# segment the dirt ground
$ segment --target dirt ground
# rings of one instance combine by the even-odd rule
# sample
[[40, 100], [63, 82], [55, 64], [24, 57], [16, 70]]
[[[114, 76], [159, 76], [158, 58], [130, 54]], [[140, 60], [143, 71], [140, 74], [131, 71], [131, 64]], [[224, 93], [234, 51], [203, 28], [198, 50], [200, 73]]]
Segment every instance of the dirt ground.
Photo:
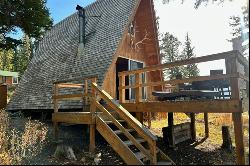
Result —
[[[56, 149], [57, 144], [54, 140], [53, 135], [53, 127], [51, 121], [43, 122], [47, 124], [49, 128], [47, 138], [47, 142], [41, 153], [29, 160], [23, 161], [23, 164], [34, 165], [72, 165], [70, 164], [79, 165], [91, 165], [95, 164], [94, 159], [85, 157], [89, 155], [88, 150], [89, 136], [87, 126], [81, 125], [68, 125], [64, 124], [60, 125], [59, 139], [63, 141], [63, 144], [70, 146], [73, 150], [76, 156], [77, 161], [70, 161], [62, 159], [56, 159], [53, 155]], [[152, 132], [158, 135], [158, 140], [157, 144], [160, 149], [164, 152], [178, 165], [235, 165], [235, 154], [226, 151], [220, 148], [221, 144], [217, 144], [209, 138], [204, 140], [197, 134], [197, 141], [193, 143], [189, 141], [183, 143], [179, 143], [175, 149], [167, 147], [162, 138], [161, 129], [153, 129]], [[101, 153], [100, 161], [99, 165], [123, 165], [125, 164], [119, 156], [112, 149], [101, 136], [97, 132], [96, 147], [97, 145], [96, 154]], [[21, 131], [27, 118], [15, 118], [11, 120], [11, 126], [17, 128]], [[83, 157], [87, 160], [81, 161]]]

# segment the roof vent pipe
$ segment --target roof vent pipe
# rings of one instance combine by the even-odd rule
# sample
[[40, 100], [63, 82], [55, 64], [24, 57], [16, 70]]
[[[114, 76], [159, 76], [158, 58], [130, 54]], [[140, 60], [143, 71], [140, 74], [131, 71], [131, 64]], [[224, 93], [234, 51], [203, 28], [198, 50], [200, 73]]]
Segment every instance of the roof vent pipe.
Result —
[[86, 43], [85, 34], [86, 21], [85, 10], [84, 8], [78, 5], [77, 4], [76, 10], [78, 10], [79, 20], [79, 41], [78, 52], [77, 54], [79, 55], [84, 54], [84, 48]]

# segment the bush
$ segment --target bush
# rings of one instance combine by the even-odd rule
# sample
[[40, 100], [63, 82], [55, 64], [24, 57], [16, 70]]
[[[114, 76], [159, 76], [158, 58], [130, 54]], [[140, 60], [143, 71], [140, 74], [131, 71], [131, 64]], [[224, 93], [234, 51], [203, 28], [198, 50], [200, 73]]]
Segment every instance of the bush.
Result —
[[24, 130], [25, 131], [21, 132], [14, 128], [15, 129], [10, 129], [9, 123], [9, 119], [8, 115], [4, 110], [0, 110], [0, 163], [5, 165], [6, 164], [21, 164], [21, 163], [24, 159], [28, 159], [32, 157], [37, 155], [42, 149], [46, 142], [45, 142], [48, 130], [48, 127], [44, 124], [38, 121], [32, 121], [29, 119], [25, 124]]

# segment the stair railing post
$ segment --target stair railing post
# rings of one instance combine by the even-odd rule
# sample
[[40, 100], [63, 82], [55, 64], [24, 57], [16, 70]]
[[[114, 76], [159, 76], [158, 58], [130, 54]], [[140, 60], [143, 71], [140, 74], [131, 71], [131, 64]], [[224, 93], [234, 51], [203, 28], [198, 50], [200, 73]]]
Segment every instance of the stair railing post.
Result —
[[[90, 140], [89, 151], [93, 153], [95, 150], [95, 132], [96, 128], [95, 123], [96, 105], [95, 104], [96, 96], [96, 92], [94, 88], [92, 88], [91, 91], [92, 94], [91, 99], [90, 111], [91, 115], [90, 133]], [[94, 79], [91, 79], [92, 83], [96, 83], [97, 82], [96, 78], [92, 78]]]

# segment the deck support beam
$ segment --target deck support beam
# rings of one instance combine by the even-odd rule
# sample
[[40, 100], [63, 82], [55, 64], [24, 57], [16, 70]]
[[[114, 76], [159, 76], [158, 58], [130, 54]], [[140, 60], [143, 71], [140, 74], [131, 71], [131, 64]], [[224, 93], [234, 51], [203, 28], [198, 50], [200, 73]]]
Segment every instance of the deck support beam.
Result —
[[173, 112], [169, 112], [168, 115], [168, 124], [169, 130], [171, 134], [169, 142], [169, 144], [171, 147], [175, 147], [175, 143], [174, 130], [174, 113]]
[[196, 141], [196, 130], [195, 117], [195, 113], [190, 113], [191, 125], [190, 123], [191, 127], [190, 125], [191, 133], [191, 137], [193, 141]]
[[90, 124], [90, 138], [89, 136], [90, 140], [89, 151], [92, 153], [94, 153], [95, 149], [95, 134], [96, 126], [94, 124]]
[[54, 131], [54, 135], [55, 141], [58, 141], [58, 135], [59, 131], [58, 122], [53, 122]]
[[[234, 124], [235, 143], [236, 145], [236, 164], [239, 165], [245, 165], [245, 155], [244, 148], [243, 135], [242, 116], [242, 107], [241, 107], [239, 112], [232, 113], [232, 116]], [[226, 67], [226, 73], [228, 74], [235, 73], [239, 71], [239, 63], [237, 58], [235, 57], [230, 57], [225, 59]], [[240, 82], [239, 78], [232, 78], [230, 79], [231, 91], [231, 97], [232, 99], [236, 99], [240, 101], [241, 97], [240, 92]]]
[[208, 117], [208, 113], [204, 113], [204, 118], [205, 132], [205, 137], [208, 138], [209, 136], [209, 126]]
[[245, 160], [244, 143], [243, 136], [242, 117], [242, 113], [233, 113], [234, 130], [235, 136], [236, 152], [237, 161], [237, 165], [245, 165]]

